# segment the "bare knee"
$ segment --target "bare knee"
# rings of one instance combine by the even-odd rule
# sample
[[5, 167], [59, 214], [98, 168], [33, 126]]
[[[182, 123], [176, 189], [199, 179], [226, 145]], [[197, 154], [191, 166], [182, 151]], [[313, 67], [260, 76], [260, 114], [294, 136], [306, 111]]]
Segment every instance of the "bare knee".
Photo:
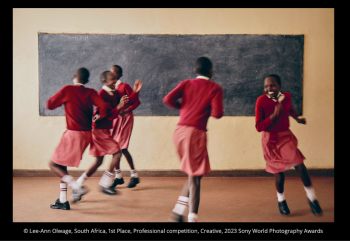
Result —
[[99, 166], [103, 163], [104, 157], [105, 156], [97, 156], [95, 159], [95, 165]]
[[121, 150], [113, 154], [113, 158], [114, 157], [118, 156], [116, 157], [120, 156], [119, 157], [122, 155], [122, 151]]
[[189, 183], [189, 186], [193, 188], [196, 188], [200, 186], [200, 181], [202, 177], [203, 176], [189, 176], [189, 181], [188, 179]]
[[51, 160], [48, 162], [48, 166], [51, 168], [58, 167], [60, 166], [58, 165]]
[[58, 168], [58, 169], [62, 170], [67, 173], [67, 166], [64, 166], [57, 164], [50, 160], [48, 164], [50, 169], [53, 170], [54, 170]]
[[294, 167], [296, 171], [300, 173], [305, 172], [307, 172], [306, 166], [303, 164], [299, 165]]
[[276, 180], [284, 180], [284, 176], [285, 177], [283, 172], [278, 173], [274, 174]]
[[284, 176], [284, 172], [278, 172], [280, 173], [275, 173], [274, 176], [277, 177]]

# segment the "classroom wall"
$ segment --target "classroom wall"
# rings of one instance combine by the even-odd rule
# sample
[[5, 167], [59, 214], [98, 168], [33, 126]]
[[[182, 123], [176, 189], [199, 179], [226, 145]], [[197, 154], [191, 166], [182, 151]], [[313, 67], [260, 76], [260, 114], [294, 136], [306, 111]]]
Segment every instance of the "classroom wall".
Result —
[[[38, 32], [55, 33], [122, 34], [289, 34], [305, 34], [304, 63], [303, 115], [307, 120], [307, 125], [299, 125], [291, 118], [291, 129], [298, 139], [300, 149], [306, 158], [305, 164], [309, 169], [334, 168], [334, 9], [172, 9], [26, 9], [14, 8], [13, 13], [13, 169], [49, 169], [47, 164], [66, 127], [65, 116], [39, 116]], [[212, 170], [228, 170], [261, 169], [265, 168], [261, 144], [261, 134], [255, 130], [255, 117], [224, 117], [218, 120], [210, 118], [208, 125], [208, 150]], [[170, 170], [179, 169], [179, 162], [172, 138], [179, 117], [148, 116], [150, 117], [136, 117], [129, 150], [133, 157], [137, 170]], [[94, 159], [86, 150], [79, 168], [68, 168], [72, 170], [87, 169]], [[101, 169], [106, 169], [111, 159], [111, 156], [107, 156]], [[124, 157], [121, 164], [121, 169], [129, 169]]]

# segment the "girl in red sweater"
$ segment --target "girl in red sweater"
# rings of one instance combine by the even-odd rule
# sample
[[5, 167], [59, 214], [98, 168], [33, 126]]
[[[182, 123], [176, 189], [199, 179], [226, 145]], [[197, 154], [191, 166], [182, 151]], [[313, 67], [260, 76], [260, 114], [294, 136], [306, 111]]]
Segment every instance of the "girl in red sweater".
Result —
[[112, 109], [112, 110], [106, 118], [99, 118], [100, 108], [97, 107], [94, 114], [94, 119], [92, 133], [92, 141], [90, 145], [90, 150], [89, 154], [96, 157], [95, 163], [93, 163], [89, 169], [81, 175], [77, 182], [82, 184], [85, 181], [93, 174], [102, 163], [105, 155], [113, 155], [112, 161], [108, 170], [104, 172], [99, 183], [102, 188], [102, 192], [110, 195], [114, 195], [118, 192], [112, 187], [113, 173], [114, 169], [120, 161], [121, 155], [121, 148], [118, 142], [115, 141], [110, 134], [110, 130], [112, 126], [113, 119], [117, 118], [124, 105], [130, 101], [132, 103], [138, 99], [137, 93], [142, 89], [142, 82], [139, 80], [136, 81], [134, 87], [134, 92], [129, 96], [125, 95], [121, 97], [117, 91], [115, 91], [115, 84], [119, 77], [110, 71], [105, 71], [100, 74], [100, 81], [103, 85], [102, 89], [98, 93], [102, 98]]
[[[189, 209], [188, 222], [196, 222], [197, 218], [200, 196], [200, 181], [203, 175], [207, 174], [211, 172], [207, 150], [206, 126], [209, 117], [221, 118], [224, 112], [223, 107], [223, 94], [222, 87], [216, 83], [209, 80], [213, 74], [213, 69], [211, 61], [205, 57], [201, 57], [196, 60], [195, 66], [195, 71], [198, 75], [196, 79], [189, 79], [183, 81], [163, 99], [163, 103], [171, 108], [180, 109], [180, 120], [174, 134], [174, 142], [181, 160], [181, 171], [185, 172], [188, 176], [188, 180], [183, 187], [181, 194], [169, 218], [170, 222], [183, 222], [182, 216], [189, 202]], [[178, 101], [182, 98], [181, 102]]]
[[[128, 151], [128, 147], [131, 136], [132, 131], [134, 122], [134, 117], [133, 112], [141, 103], [138, 97], [135, 102], [130, 102], [125, 105], [121, 110], [118, 118], [114, 119], [113, 123], [113, 127], [110, 131], [113, 139], [119, 143], [123, 154], [127, 161], [130, 167], [130, 171], [131, 177], [130, 181], [127, 186], [128, 188], [132, 188], [136, 186], [140, 182], [138, 174], [135, 169], [132, 157]], [[118, 80], [115, 86], [115, 90], [120, 96], [127, 95], [129, 96], [135, 93], [130, 86], [126, 83], [121, 82], [120, 79], [123, 75], [122, 68], [118, 65], [113, 65], [110, 69], [111, 72], [117, 75]], [[118, 162], [116, 167], [115, 174], [115, 178], [112, 187], [116, 187], [116, 186], [124, 183], [124, 182], [120, 168], [120, 162]]]
[[49, 163], [50, 168], [55, 174], [61, 178], [60, 189], [60, 198], [50, 206], [53, 209], [69, 210], [70, 206], [67, 200], [67, 184], [73, 189], [73, 201], [80, 200], [82, 195], [86, 193], [85, 188], [80, 184], [76, 182], [72, 176], [68, 174], [67, 167], [78, 167], [84, 151], [91, 141], [91, 137], [93, 106], [94, 105], [100, 108], [101, 119], [102, 118], [106, 117], [107, 105], [94, 89], [87, 88], [83, 85], [88, 82], [89, 72], [86, 68], [79, 68], [76, 72], [73, 78], [74, 85], [68, 85], [63, 87], [55, 94], [49, 98], [46, 105], [47, 109], [52, 110], [62, 105], [64, 105], [66, 119], [67, 125], [67, 129], [64, 133], [59, 144], [56, 148]]
[[277, 192], [279, 210], [282, 215], [288, 215], [290, 211], [287, 205], [284, 194], [284, 181], [285, 179], [284, 172], [292, 167], [298, 172], [304, 185], [305, 190], [308, 198], [312, 213], [316, 215], [323, 214], [319, 205], [306, 167], [303, 162], [305, 158], [297, 147], [297, 140], [289, 128], [289, 116], [291, 116], [300, 124], [306, 124], [305, 118], [298, 118], [298, 114], [292, 106], [292, 99], [289, 92], [280, 93], [281, 85], [281, 78], [277, 75], [273, 74], [266, 77], [264, 81], [264, 94], [257, 99], [255, 110], [256, 116], [256, 128], [258, 132], [262, 132], [262, 145], [264, 158], [266, 162], [266, 171], [275, 175], [275, 185]]

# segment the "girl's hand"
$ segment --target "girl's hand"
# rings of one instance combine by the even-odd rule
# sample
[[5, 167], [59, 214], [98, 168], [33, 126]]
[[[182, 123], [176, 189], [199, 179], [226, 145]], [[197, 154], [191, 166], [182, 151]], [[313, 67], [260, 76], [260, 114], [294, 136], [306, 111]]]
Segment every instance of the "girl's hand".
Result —
[[278, 102], [277, 103], [275, 107], [274, 112], [270, 115], [270, 119], [272, 120], [278, 116], [281, 112], [283, 109], [282, 104]]
[[138, 93], [141, 89], [143, 85], [143, 84], [138, 78], [135, 82], [134, 87], [134, 92]]
[[127, 102], [128, 104], [129, 98], [127, 95], [126, 95], [122, 96], [122, 97], [119, 104], [118, 103], [117, 109], [120, 110]]
[[300, 118], [296, 117], [295, 120], [300, 124], [306, 124], [306, 119], [304, 118]]

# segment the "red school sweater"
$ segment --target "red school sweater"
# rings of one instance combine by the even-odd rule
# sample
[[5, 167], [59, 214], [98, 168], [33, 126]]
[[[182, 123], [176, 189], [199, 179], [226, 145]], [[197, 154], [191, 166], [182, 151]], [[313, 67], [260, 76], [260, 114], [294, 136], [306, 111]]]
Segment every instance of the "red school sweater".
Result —
[[[168, 95], [163, 98], [163, 103], [168, 106], [176, 109], [180, 109], [180, 120], [178, 125], [193, 126], [201, 130], [207, 131], [206, 127], [209, 117], [221, 118], [224, 114], [223, 105], [223, 91], [220, 85], [212, 81], [200, 78], [190, 79], [180, 82], [176, 88], [171, 91]], [[181, 105], [177, 100], [182, 97]]]
[[48, 99], [46, 106], [47, 109], [52, 110], [64, 104], [67, 127], [68, 130], [86, 131], [92, 129], [92, 125], [93, 105], [100, 108], [100, 114], [102, 118], [106, 117], [107, 108], [108, 108], [106, 104], [103, 100], [97, 93], [97, 91], [91, 88], [87, 88], [82, 85], [68, 85], [61, 88], [58, 92]]
[[[134, 93], [132, 88], [131, 88], [129, 84], [121, 82], [116, 88], [116, 90], [119, 94], [121, 98], [124, 95], [128, 95], [129, 97], [129, 99], [133, 92]], [[138, 92], [137, 94], [137, 98], [134, 102], [130, 102], [130, 101], [126, 104], [124, 106], [121, 110], [125, 110], [127, 109], [131, 112], [137, 108], [137, 107], [141, 105], [141, 103], [138, 96]]]
[[[101, 89], [98, 93], [101, 97], [112, 109], [108, 114], [107, 118], [102, 118], [98, 120], [92, 124], [96, 129], [111, 129], [113, 126], [113, 119], [117, 118], [120, 112], [123, 108], [120, 111], [116, 108], [120, 102], [121, 97], [118, 91], [114, 91], [112, 95], [108, 94], [108, 92], [103, 89]], [[137, 93], [133, 92], [129, 95], [129, 100], [128, 105], [129, 103], [133, 104], [136, 100], [137, 101], [138, 97]], [[96, 108], [94, 114], [94, 115], [99, 113], [100, 112], [100, 108]]]
[[293, 117], [299, 116], [295, 109], [292, 106], [292, 98], [289, 92], [284, 92], [285, 97], [281, 102], [283, 109], [277, 117], [272, 121], [269, 116], [274, 112], [275, 107], [277, 103], [271, 99], [265, 94], [261, 95], [257, 100], [255, 110], [256, 123], [255, 126], [258, 132], [264, 131], [268, 132], [277, 133], [275, 132], [285, 131], [289, 129], [289, 115]]

